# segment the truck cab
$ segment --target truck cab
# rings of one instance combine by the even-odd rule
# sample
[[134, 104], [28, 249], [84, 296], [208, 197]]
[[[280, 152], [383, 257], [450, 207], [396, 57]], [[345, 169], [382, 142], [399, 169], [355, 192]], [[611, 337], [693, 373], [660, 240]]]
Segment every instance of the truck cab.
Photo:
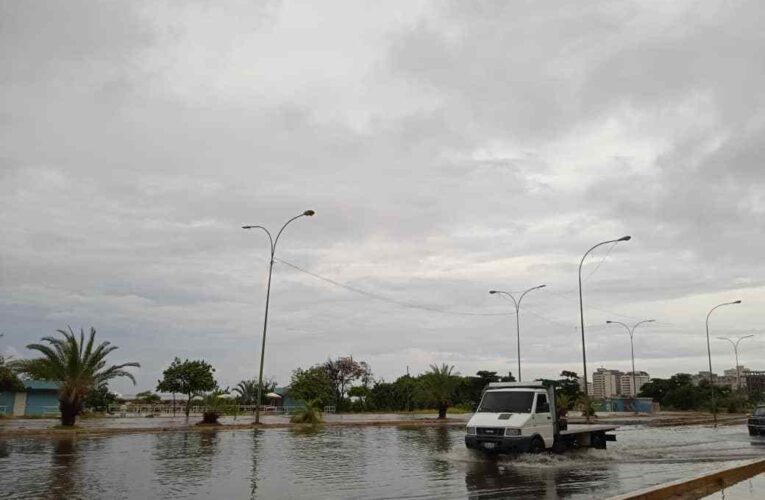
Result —
[[508, 383], [491, 383], [484, 391], [479, 406], [467, 425], [465, 440], [467, 448], [504, 452], [528, 452], [537, 453], [553, 447], [557, 429], [554, 388], [546, 388], [540, 384]]

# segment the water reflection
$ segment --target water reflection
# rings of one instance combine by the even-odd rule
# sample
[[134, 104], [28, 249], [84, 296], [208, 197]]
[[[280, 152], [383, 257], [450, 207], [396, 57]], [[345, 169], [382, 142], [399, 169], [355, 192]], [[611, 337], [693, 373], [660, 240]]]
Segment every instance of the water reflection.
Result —
[[[209, 481], [212, 475], [213, 461], [218, 453], [217, 446], [220, 435], [215, 431], [202, 431], [198, 432], [156, 434], [156, 440], [152, 455], [153, 469], [160, 484], [168, 486], [173, 493], [180, 493], [192, 491]], [[183, 477], [183, 481], [178, 480]]]
[[255, 498], [256, 496], [258, 484], [258, 461], [260, 457], [260, 452], [262, 436], [262, 431], [256, 428], [251, 434], [251, 446], [252, 466], [250, 474], [250, 479], [251, 483], [250, 494], [251, 498]]
[[488, 458], [465, 449], [462, 430], [438, 426], [409, 428], [383, 427], [327, 427], [304, 432], [282, 429], [234, 431], [204, 431], [61, 439], [17, 438], [0, 441], [0, 494], [15, 498], [103, 498], [117, 495], [124, 498], [381, 498], [453, 498], [458, 497], [579, 498], [604, 497], [725, 467], [732, 461], [763, 456], [762, 439], [749, 439], [745, 427], [718, 429], [622, 429], [618, 442], [607, 450], [596, 450], [557, 455]]
[[66, 438], [56, 439], [53, 444], [48, 491], [51, 493], [54, 498], [77, 498], [81, 496], [79, 485], [79, 476], [80, 476], [78, 451], [76, 443], [76, 438]]

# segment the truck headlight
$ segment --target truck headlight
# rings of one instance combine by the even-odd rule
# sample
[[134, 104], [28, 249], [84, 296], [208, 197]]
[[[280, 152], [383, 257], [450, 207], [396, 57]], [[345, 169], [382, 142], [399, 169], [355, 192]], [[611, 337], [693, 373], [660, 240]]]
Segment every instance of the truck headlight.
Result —
[[505, 435], [506, 437], [519, 436], [521, 435], [521, 430], [517, 428], [506, 428], [505, 431]]
[[467, 427], [466, 430], [466, 434], [469, 435], [476, 435], [476, 427]]

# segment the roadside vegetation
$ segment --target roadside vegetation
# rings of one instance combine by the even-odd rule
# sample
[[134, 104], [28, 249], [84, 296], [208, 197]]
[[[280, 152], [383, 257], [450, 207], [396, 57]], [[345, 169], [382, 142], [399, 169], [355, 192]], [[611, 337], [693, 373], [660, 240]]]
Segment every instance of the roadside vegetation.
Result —
[[13, 361], [12, 369], [16, 372], [36, 379], [55, 381], [59, 383], [59, 406], [61, 413], [61, 427], [73, 427], [84, 407], [84, 403], [89, 393], [108, 383], [112, 379], [126, 377], [135, 383], [134, 376], [125, 368], [140, 367], [135, 361], [116, 365], [107, 366], [107, 357], [118, 348], [107, 342], [95, 343], [96, 330], [91, 327], [87, 340], [84, 332], [81, 328], [79, 337], [70, 329], [57, 331], [62, 337], [42, 337], [41, 343], [27, 345], [28, 349], [39, 352], [43, 357]]

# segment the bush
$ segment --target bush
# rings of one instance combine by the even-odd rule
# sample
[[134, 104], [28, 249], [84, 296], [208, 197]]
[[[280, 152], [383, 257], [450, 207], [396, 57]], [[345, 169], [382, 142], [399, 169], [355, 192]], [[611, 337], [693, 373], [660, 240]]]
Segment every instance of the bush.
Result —
[[290, 422], [294, 423], [316, 425], [322, 423], [322, 413], [320, 407], [316, 401], [309, 401], [305, 403], [304, 408], [299, 410], [291, 417]]

